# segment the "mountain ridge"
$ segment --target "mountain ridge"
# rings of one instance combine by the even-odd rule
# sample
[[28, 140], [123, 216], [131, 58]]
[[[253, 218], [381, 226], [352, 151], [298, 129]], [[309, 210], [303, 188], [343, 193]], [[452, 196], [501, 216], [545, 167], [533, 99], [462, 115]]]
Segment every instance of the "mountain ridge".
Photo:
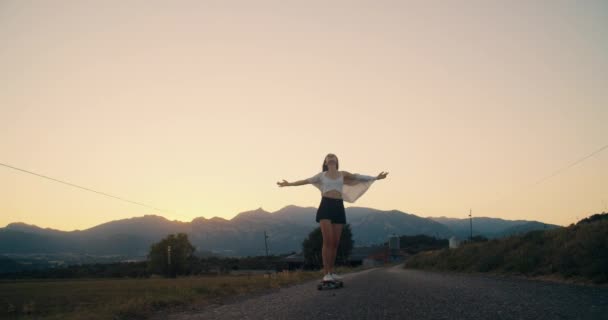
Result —
[[[188, 234], [191, 242], [201, 251], [209, 251], [229, 256], [264, 255], [264, 231], [269, 235], [268, 242], [270, 253], [275, 254], [286, 253], [300, 250], [302, 241], [318, 225], [315, 221], [316, 207], [302, 207], [288, 204], [272, 213], [261, 208], [240, 212], [231, 219], [197, 217], [188, 222], [168, 219], [162, 216], [153, 214], [109, 221], [83, 230], [64, 231], [36, 226], [20, 222], [11, 223], [0, 229], [0, 253], [42, 253], [75, 252], [95, 255], [120, 254], [131, 256], [145, 256], [152, 243], [158, 242], [168, 234], [182, 232]], [[356, 246], [370, 245], [385, 242], [389, 234], [406, 235], [423, 234], [440, 238], [448, 238], [452, 236], [463, 237], [463, 226], [465, 222], [468, 237], [468, 221], [455, 219], [443, 223], [398, 210], [382, 210], [364, 207], [347, 207], [347, 221], [351, 226]], [[489, 218], [487, 233], [493, 235], [498, 231], [510, 229], [510, 234], [547, 226], [547, 224], [532, 221], [515, 222], [498, 218]], [[479, 224], [474, 218], [474, 230], [480, 231]], [[518, 228], [513, 227], [529, 224]]]

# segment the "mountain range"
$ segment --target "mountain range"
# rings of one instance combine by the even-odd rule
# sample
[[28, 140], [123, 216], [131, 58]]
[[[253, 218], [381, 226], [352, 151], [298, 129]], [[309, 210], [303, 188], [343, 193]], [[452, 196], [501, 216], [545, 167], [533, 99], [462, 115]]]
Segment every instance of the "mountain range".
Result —
[[[190, 222], [172, 221], [157, 215], [149, 215], [107, 222], [85, 230], [63, 231], [40, 227], [21, 222], [11, 223], [0, 229], [0, 254], [45, 254], [116, 255], [131, 257], [141, 257], [147, 254], [151, 244], [159, 241], [169, 234], [181, 232], [187, 233], [191, 242], [197, 249], [197, 253], [212, 253], [229, 256], [265, 255], [264, 230], [268, 236], [268, 246], [270, 255], [300, 251], [302, 242], [312, 230], [318, 226], [315, 219], [316, 208], [290, 205], [271, 213], [260, 208], [254, 210], [242, 212], [229, 220], [217, 217], [208, 219], [203, 217], [195, 218]], [[347, 221], [351, 226], [355, 246], [363, 246], [385, 242], [390, 234], [403, 235], [423, 234], [440, 238], [458, 237], [465, 238], [469, 236], [470, 220], [441, 217], [437, 218], [425, 218], [396, 210], [386, 211], [362, 207], [346, 207]], [[518, 220], [514, 221], [495, 218], [487, 218], [475, 217], [473, 221], [473, 234], [494, 238], [536, 229], [561, 227], [534, 221]]]
[[487, 238], [501, 238], [506, 236], [524, 233], [529, 231], [555, 228], [561, 226], [536, 221], [518, 220], [506, 220], [498, 218], [480, 217], [473, 217], [472, 222], [467, 218], [462, 219], [443, 217], [427, 217], [446, 226], [453, 232], [456, 237], [463, 239], [470, 237], [472, 231], [472, 236], [483, 236]]

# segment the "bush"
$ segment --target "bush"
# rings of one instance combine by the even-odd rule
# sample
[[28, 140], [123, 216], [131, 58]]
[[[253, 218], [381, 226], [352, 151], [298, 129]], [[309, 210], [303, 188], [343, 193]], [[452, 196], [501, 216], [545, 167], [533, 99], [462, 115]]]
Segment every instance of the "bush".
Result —
[[406, 263], [407, 268], [425, 268], [445, 270], [487, 272], [491, 271], [530, 275], [545, 275], [556, 274], [567, 278], [574, 277], [587, 279], [597, 283], [608, 283], [608, 213], [593, 215], [567, 227], [555, 229], [530, 231], [522, 235], [511, 236], [506, 238], [477, 242], [468, 242], [455, 249], [447, 249], [425, 253], [420, 253], [410, 258]]

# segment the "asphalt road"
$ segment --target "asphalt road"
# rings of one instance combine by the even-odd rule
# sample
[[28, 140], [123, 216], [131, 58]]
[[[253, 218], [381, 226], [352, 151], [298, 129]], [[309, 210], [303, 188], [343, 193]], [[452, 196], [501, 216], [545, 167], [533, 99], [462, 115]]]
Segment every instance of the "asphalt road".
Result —
[[224, 305], [208, 307], [204, 312], [175, 314], [168, 316], [171, 320], [218, 319], [426, 319], [608, 319], [608, 287], [596, 287], [487, 275], [446, 273], [404, 269], [400, 266], [385, 268], [376, 268], [343, 276], [345, 288], [323, 291], [317, 291], [315, 281], [284, 288], [271, 293], [242, 299]]

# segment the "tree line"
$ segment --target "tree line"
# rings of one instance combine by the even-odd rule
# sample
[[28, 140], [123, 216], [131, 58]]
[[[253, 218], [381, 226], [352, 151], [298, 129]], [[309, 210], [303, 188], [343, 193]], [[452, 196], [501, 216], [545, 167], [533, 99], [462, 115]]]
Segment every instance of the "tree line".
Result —
[[[114, 278], [118, 277], [145, 278], [153, 276], [174, 277], [188, 275], [215, 275], [224, 274], [239, 270], [258, 270], [279, 271], [291, 268], [284, 258], [296, 252], [280, 255], [237, 257], [206, 256], [202, 257], [195, 254], [196, 249], [190, 242], [186, 233], [178, 233], [169, 235], [150, 246], [146, 261], [132, 262], [100, 263], [72, 265], [53, 268], [0, 273], [0, 278], [8, 279], [13, 278]], [[316, 226], [302, 242], [302, 255], [305, 261], [300, 267], [310, 270], [318, 269], [322, 267], [321, 251], [322, 247], [322, 236], [320, 228]], [[434, 250], [448, 247], [448, 240], [422, 235], [405, 236], [400, 236], [400, 247], [403, 253], [414, 254], [423, 251]], [[354, 242], [350, 225], [346, 224], [343, 229], [336, 259], [336, 265], [348, 265]], [[3, 264], [11, 263], [0, 259], [0, 270], [11, 270], [8, 268], [2, 268]], [[388, 241], [380, 245], [388, 248]], [[478, 241], [487, 241], [487, 239], [474, 239]]]
[[[0, 278], [85, 278], [92, 277], [111, 278], [120, 277], [145, 278], [157, 275], [168, 277], [175, 277], [181, 275], [213, 275], [224, 274], [238, 270], [259, 270], [280, 271], [288, 268], [288, 264], [283, 259], [292, 253], [279, 255], [240, 257], [222, 257], [218, 256], [202, 257], [195, 256], [195, 247], [191, 244], [186, 233], [170, 234], [158, 242], [151, 245], [147, 256], [147, 260], [138, 262], [123, 262], [74, 265], [38, 270], [25, 270], [7, 273], [0, 273]], [[320, 228], [316, 227], [301, 244], [305, 259], [305, 266], [308, 270], [322, 267], [321, 255], [322, 239]], [[350, 226], [346, 225], [343, 231], [337, 257], [337, 264], [346, 263], [352, 249], [353, 243]]]

